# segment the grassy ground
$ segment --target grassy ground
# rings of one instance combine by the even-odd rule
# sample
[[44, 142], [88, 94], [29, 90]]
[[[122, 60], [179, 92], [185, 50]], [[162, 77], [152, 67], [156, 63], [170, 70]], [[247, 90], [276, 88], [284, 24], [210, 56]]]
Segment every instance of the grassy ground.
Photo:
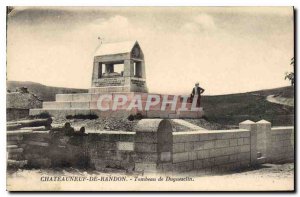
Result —
[[213, 96], [203, 96], [202, 101], [202, 105], [205, 111], [206, 120], [211, 121], [225, 125], [238, 125], [238, 123], [243, 121], [249, 119], [253, 121], [258, 121], [264, 119], [271, 122], [275, 126], [294, 125], [294, 107], [291, 107], [273, 103], [271, 103], [266, 100], [266, 96], [273, 94], [274, 95], [278, 95], [289, 98], [293, 98], [294, 94], [294, 90], [293, 87], [285, 87], [281, 88], [252, 92], [236, 94]]

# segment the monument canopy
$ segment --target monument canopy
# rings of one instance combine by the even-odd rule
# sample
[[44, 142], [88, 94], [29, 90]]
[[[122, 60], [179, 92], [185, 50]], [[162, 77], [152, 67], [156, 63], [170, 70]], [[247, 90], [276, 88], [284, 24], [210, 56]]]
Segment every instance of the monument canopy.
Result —
[[99, 56], [110, 55], [126, 53], [130, 53], [131, 51], [137, 43], [137, 41], [124, 41], [126, 42], [110, 43], [106, 43], [99, 46], [95, 53], [95, 56]]

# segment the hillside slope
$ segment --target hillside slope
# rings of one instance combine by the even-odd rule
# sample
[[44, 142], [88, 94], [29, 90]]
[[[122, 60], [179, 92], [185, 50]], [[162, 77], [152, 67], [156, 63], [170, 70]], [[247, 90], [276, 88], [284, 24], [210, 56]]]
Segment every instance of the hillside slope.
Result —
[[54, 101], [55, 99], [55, 95], [57, 94], [66, 93], [64, 94], [71, 93], [84, 93], [89, 92], [85, 89], [66, 88], [60, 87], [54, 87], [48, 86], [33, 82], [11, 81], [7, 81], [7, 89], [13, 91], [18, 87], [27, 87], [29, 92], [30, 92], [36, 95], [44, 101]]
[[275, 95], [288, 98], [293, 98], [294, 94], [294, 87], [283, 87], [281, 88], [271, 89], [245, 93], [225, 95], [211, 96], [203, 96], [202, 101], [202, 105], [204, 109], [206, 118], [208, 121], [212, 121], [216, 122], [220, 124], [229, 125], [237, 125], [241, 122], [248, 119], [254, 121], [258, 121], [264, 119], [271, 122], [274, 126], [287, 125], [294, 125], [294, 107], [273, 103], [267, 101], [266, 98], [269, 95]]
[[[203, 96], [202, 99], [201, 104], [205, 112], [205, 118], [209, 121], [218, 123], [224, 125], [232, 125], [236, 126], [241, 122], [248, 119], [255, 121], [263, 119], [270, 121], [274, 126], [294, 125], [294, 107], [270, 102], [265, 99], [270, 95], [282, 98], [294, 98], [294, 87], [284, 87], [278, 88], [244, 93], [224, 95], [208, 96]], [[7, 89], [14, 90], [18, 87], [27, 87], [29, 91], [35, 94], [44, 101], [55, 101], [55, 95], [59, 93], [86, 93], [87, 89], [78, 89], [46, 86], [38, 83], [29, 82], [7, 81]]]

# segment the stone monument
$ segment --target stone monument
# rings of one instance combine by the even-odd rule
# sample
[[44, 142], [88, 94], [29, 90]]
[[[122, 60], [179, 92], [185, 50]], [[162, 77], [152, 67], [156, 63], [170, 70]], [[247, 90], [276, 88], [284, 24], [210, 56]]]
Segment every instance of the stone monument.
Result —
[[[97, 93], [120, 92], [148, 92], [146, 84], [145, 63], [144, 59], [144, 55], [137, 41], [130, 41], [126, 42], [103, 44], [96, 52], [94, 58], [94, 62], [92, 80], [92, 86], [89, 90], [90, 93]], [[120, 72], [116, 71], [116, 67], [120, 67], [119, 71]]]
[[44, 112], [48, 112], [51, 116], [65, 118], [66, 116], [85, 115], [89, 115], [94, 114], [101, 118], [110, 117], [127, 117], [131, 115], [138, 115], [147, 118], [199, 118], [203, 116], [203, 108], [193, 109], [193, 103], [187, 103], [188, 96], [152, 94], [148, 93], [146, 81], [145, 63], [143, 51], [137, 41], [132, 42], [110, 43], [101, 45], [95, 52], [94, 58], [91, 87], [88, 93], [66, 94], [56, 94], [56, 102], [43, 102], [43, 107], [40, 109], [30, 109], [30, 115], [37, 115]]

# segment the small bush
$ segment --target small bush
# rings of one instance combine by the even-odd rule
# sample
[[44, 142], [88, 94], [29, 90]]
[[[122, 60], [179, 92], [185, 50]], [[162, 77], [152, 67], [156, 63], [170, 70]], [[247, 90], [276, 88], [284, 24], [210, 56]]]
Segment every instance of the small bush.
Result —
[[128, 118], [129, 121], [133, 121], [135, 119], [133, 115], [129, 115]]
[[67, 114], [66, 119], [87, 119], [91, 120], [94, 119], [98, 119], [99, 117], [97, 115], [93, 114], [83, 115], [85, 114], [79, 114], [77, 115], [68, 115]]

